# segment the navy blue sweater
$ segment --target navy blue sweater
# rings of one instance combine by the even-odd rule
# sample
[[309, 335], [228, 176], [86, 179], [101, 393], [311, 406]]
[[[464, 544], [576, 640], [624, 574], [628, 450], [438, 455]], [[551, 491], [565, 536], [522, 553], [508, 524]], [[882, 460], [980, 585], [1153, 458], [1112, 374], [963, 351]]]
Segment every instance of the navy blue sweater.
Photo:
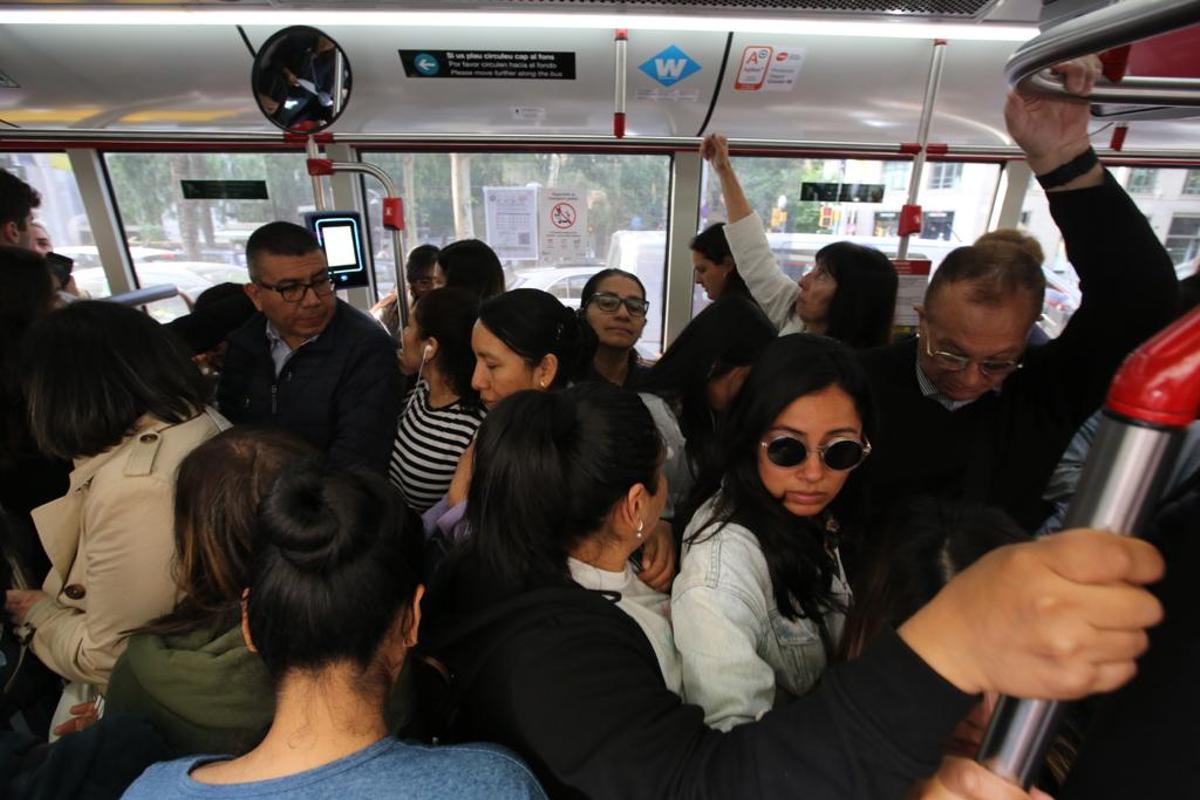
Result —
[[319, 337], [297, 349], [277, 378], [266, 334], [266, 318], [259, 312], [231, 335], [218, 388], [219, 410], [234, 424], [276, 425], [299, 435], [324, 452], [338, 465], [364, 465], [386, 474], [401, 404], [399, 365], [393, 340], [374, 320], [339, 299], [333, 319]]

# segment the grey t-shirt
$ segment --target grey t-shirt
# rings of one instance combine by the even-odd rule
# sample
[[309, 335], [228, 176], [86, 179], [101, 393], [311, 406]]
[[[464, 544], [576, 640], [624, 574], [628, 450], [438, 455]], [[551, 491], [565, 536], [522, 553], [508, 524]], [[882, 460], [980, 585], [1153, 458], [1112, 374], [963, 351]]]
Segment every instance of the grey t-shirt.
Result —
[[407, 800], [431, 800], [450, 797], [456, 800], [545, 800], [546, 796], [529, 769], [513, 754], [498, 746], [482, 744], [432, 747], [405, 742], [389, 737], [351, 755], [312, 770], [277, 779], [237, 784], [215, 785], [196, 782], [189, 773], [200, 765], [222, 760], [223, 756], [193, 756], [150, 766], [122, 797], [126, 800], [170, 800], [174, 798], [244, 798], [273, 797], [294, 800], [355, 800], [359, 798], [403, 797]]

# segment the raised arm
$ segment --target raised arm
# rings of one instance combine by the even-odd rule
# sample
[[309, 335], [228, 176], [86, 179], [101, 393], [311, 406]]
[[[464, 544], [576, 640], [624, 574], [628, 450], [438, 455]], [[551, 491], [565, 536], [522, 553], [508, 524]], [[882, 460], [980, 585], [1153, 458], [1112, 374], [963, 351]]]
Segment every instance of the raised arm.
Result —
[[739, 273], [754, 298], [777, 328], [783, 328], [793, 311], [796, 299], [800, 291], [798, 284], [780, 269], [772, 252], [760, 218], [751, 208], [731, 164], [726, 137], [719, 134], [709, 134], [701, 143], [701, 154], [710, 164], [721, 183], [729, 220], [725, 226], [724, 231]]
[[[1098, 162], [1076, 176], [1046, 190], [1050, 210], [1062, 234], [1069, 260], [1079, 276], [1082, 298], [1079, 308], [1060, 337], [1042, 348], [1039, 357], [1030, 359], [1029, 370], [1054, 376], [1045, 385], [1056, 387], [1056, 395], [1042, 399], [1056, 414], [1068, 416], [1076, 427], [1101, 403], [1114, 370], [1131, 350], [1168, 323], [1176, 311], [1178, 288], [1171, 260], [1146, 218], [1112, 177]], [[1081, 158], [1089, 159], [1088, 106], [1085, 102], [1012, 94], [1004, 110], [1010, 134], [1025, 153], [1033, 173], [1043, 178]], [[1058, 66], [1072, 92], [1086, 96], [1098, 71], [1098, 60], [1091, 57]]]

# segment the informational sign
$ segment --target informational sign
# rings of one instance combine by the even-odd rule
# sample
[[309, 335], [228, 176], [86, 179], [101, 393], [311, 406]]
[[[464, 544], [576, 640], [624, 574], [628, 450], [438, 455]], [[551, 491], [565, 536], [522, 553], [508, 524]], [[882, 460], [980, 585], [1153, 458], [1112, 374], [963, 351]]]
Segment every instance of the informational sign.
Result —
[[216, 200], [223, 199], [246, 200], [265, 200], [269, 199], [265, 180], [201, 180], [183, 179], [181, 183], [182, 197], [186, 200]]
[[659, 102], [698, 102], [700, 98], [699, 91], [682, 91], [678, 89], [650, 88], [638, 88], [635, 93], [636, 100]]
[[487, 241], [501, 259], [510, 260], [537, 260], [539, 256], [537, 230], [538, 202], [538, 190], [532, 187], [484, 187], [484, 192]]
[[520, 79], [555, 80], [574, 80], [576, 76], [576, 56], [575, 52], [553, 51], [427, 50], [400, 50], [399, 54], [407, 77], [414, 78]]
[[671, 45], [641, 64], [638, 69], [664, 87], [669, 87], [688, 78], [702, 69], [701, 65], [676, 45]]
[[779, 92], [791, 90], [795, 85], [804, 61], [805, 51], [799, 48], [775, 48], [762, 90]]
[[588, 230], [586, 195], [582, 190], [573, 189], [551, 188], [541, 190], [539, 204], [540, 210], [538, 222], [541, 260], [558, 262], [581, 261], [587, 258]]
[[738, 91], [789, 91], [794, 87], [804, 61], [805, 51], [801, 48], [759, 45], [746, 47], [743, 52], [734, 87]]
[[806, 182], [802, 183], [800, 200], [808, 202], [848, 202], [879, 203], [883, 202], [885, 185], [879, 184], [820, 182]]
[[893, 259], [892, 262], [899, 276], [894, 323], [894, 327], [910, 332], [915, 330], [919, 323], [913, 307], [923, 303], [931, 269], [931, 262], [926, 259]]
[[772, 47], [760, 46], [751, 46], [744, 49], [735, 82], [734, 90], [743, 91], [757, 91], [761, 89], [766, 79], [766, 75], [774, 51]]

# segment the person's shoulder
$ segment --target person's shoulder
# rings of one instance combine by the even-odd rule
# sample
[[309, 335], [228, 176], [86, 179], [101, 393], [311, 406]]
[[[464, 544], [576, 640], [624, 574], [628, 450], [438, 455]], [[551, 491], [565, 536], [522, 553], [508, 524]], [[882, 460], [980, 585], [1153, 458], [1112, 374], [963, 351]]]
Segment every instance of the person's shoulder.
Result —
[[370, 315], [342, 300], [338, 300], [335, 315], [335, 321], [339, 329], [339, 335], [376, 344], [382, 343], [393, 349], [395, 345], [392, 337], [382, 325]]
[[[467, 800], [478, 797], [499, 798], [539, 798], [545, 797], [534, 775], [522, 760], [510, 751], [498, 745], [482, 743], [434, 746], [411, 743], [404, 743], [392, 752], [391, 758], [405, 764], [406, 769], [413, 768], [418, 777], [416, 785], [406, 782], [406, 788], [427, 790], [430, 797], [456, 795], [459, 800]], [[418, 790], [413, 795], [422, 796]]]
[[266, 316], [260, 312], [256, 311], [247, 320], [232, 331], [226, 339], [232, 345], [251, 348], [261, 344], [266, 334]]
[[158, 800], [185, 796], [184, 786], [188, 775], [195, 766], [202, 762], [223, 758], [222, 756], [202, 755], [185, 757], [174, 760], [156, 763], [149, 766], [122, 796], [122, 800]]

